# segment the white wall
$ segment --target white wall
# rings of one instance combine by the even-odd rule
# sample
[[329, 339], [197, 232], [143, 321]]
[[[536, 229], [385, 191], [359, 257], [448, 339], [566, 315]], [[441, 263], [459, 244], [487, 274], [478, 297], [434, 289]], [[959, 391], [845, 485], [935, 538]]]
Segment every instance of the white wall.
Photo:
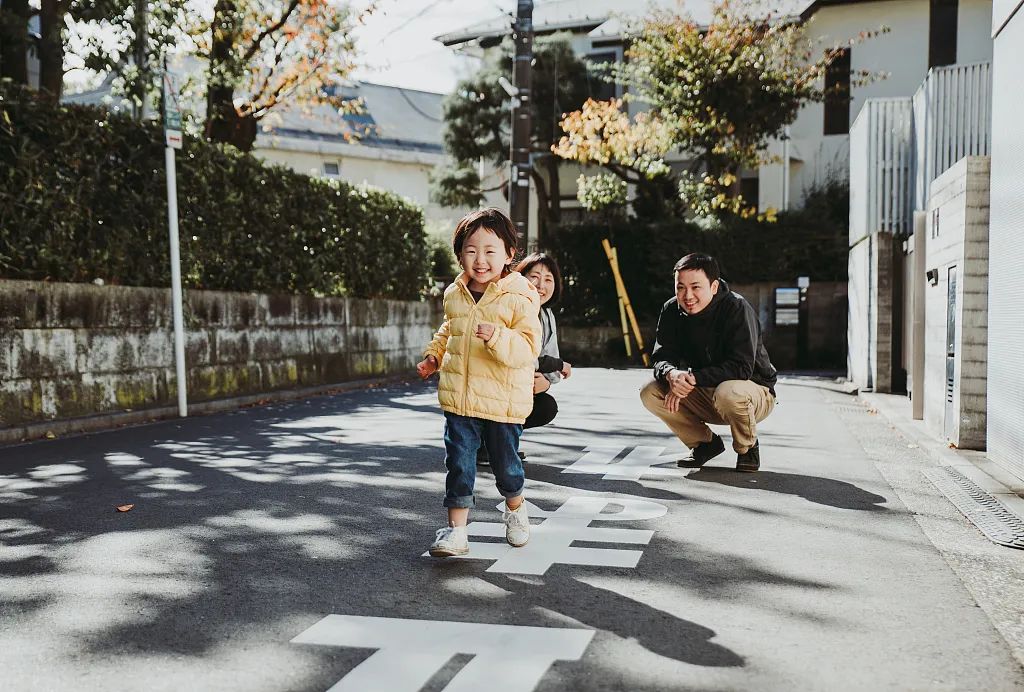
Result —
[[848, 326], [848, 378], [859, 387], [866, 388], [870, 386], [871, 379], [869, 373], [873, 367], [870, 361], [869, 344], [870, 339], [869, 316], [869, 293], [871, 286], [869, 279], [869, 250], [872, 239], [866, 238], [850, 249], [848, 268], [849, 283], [848, 296], [849, 313]]
[[[948, 422], [951, 430], [946, 438], [960, 448], [981, 449], [985, 448], [986, 405], [989, 184], [989, 160], [985, 156], [962, 159], [933, 182], [927, 226], [926, 270], [938, 271], [938, 284], [927, 284], [925, 290], [925, 328], [924, 419], [933, 434], [942, 438]], [[946, 359], [948, 279], [950, 267], [955, 267], [957, 272], [954, 351], [954, 384], [950, 420], [946, 421]]]
[[993, 55], [993, 43], [991, 35], [991, 29], [993, 14], [993, 0], [959, 0], [958, 13], [957, 62], [963, 64], [992, 61]]
[[[432, 171], [444, 162], [443, 155], [424, 152], [390, 150], [360, 145], [275, 136], [258, 139], [253, 153], [269, 163], [279, 164], [301, 173], [316, 177], [322, 176], [325, 162], [339, 163], [339, 178], [354, 184], [368, 184], [406, 197], [422, 207], [428, 226], [453, 228], [456, 221], [471, 209], [465, 208], [444, 208], [429, 201], [430, 177]], [[487, 202], [503, 208], [508, 205], [499, 193], [490, 193]]]
[[1021, 135], [1020, 123], [1024, 109], [1024, 92], [1019, 85], [1024, 70], [1024, 11], [1019, 0], [997, 0], [992, 29], [996, 34], [993, 68], [993, 135], [991, 165], [990, 253], [988, 383], [988, 450], [991, 457], [1024, 479], [1024, 307], [1024, 245], [1021, 241], [1024, 224], [1024, 139]]

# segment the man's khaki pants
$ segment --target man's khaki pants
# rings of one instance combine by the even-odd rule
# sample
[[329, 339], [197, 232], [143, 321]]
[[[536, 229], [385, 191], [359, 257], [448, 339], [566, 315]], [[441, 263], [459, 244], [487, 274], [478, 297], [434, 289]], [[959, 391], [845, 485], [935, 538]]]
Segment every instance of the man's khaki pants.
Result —
[[679, 410], [673, 413], [666, 408], [665, 399], [668, 387], [654, 379], [641, 389], [641, 400], [645, 407], [664, 422], [690, 450], [703, 442], [711, 442], [713, 433], [707, 424], [728, 425], [732, 431], [733, 449], [740, 455], [753, 446], [757, 438], [756, 424], [772, 413], [776, 401], [767, 388], [748, 380], [728, 380], [713, 388], [696, 387], [686, 398], [681, 400]]

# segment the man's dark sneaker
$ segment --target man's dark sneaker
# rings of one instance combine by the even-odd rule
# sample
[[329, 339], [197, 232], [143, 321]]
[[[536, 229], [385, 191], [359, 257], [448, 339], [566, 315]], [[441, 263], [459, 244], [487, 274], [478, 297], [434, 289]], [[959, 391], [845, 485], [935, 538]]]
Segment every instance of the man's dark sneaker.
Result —
[[722, 438], [714, 433], [711, 442], [704, 442], [697, 445], [692, 451], [692, 458], [686, 458], [678, 461], [677, 466], [684, 468], [699, 468], [709, 461], [723, 452], [725, 448]]
[[754, 445], [745, 452], [737, 456], [736, 470], [742, 472], [755, 472], [759, 470], [760, 463], [759, 454], [759, 442], [755, 440]]
[[522, 451], [518, 451], [518, 455], [522, 462], [526, 462], [527, 457], [526, 453]]

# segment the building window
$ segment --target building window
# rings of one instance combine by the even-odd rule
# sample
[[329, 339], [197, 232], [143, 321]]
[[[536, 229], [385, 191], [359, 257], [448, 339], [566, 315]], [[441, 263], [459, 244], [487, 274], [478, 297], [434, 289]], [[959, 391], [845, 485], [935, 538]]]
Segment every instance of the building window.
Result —
[[755, 208], [759, 208], [759, 177], [749, 177], [740, 179], [740, 192], [746, 204], [747, 205]]
[[614, 52], [601, 52], [585, 56], [588, 68], [589, 94], [591, 98], [601, 101], [613, 99], [617, 96], [617, 85], [604, 79], [608, 75], [591, 67], [591, 66], [606, 65], [614, 64], [618, 59], [618, 54]]
[[848, 134], [850, 123], [850, 113], [851, 49], [847, 48], [839, 51], [836, 58], [827, 69], [825, 77], [824, 127], [824, 135]]
[[958, 0], [930, 0], [929, 29], [929, 67], [949, 65], [956, 63], [958, 9]]
[[336, 178], [340, 176], [340, 163], [333, 161], [332, 162], [323, 162], [323, 174], [325, 177]]

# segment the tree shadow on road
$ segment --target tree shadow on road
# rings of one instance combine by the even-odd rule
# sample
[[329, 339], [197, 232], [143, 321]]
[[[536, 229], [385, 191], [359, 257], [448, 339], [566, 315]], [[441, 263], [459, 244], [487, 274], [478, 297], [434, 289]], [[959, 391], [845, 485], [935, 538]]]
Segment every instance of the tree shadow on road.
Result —
[[[240, 669], [266, 671], [265, 687], [325, 690], [360, 661], [359, 655], [318, 648], [302, 651], [303, 667], [270, 670], [260, 657], [260, 646], [283, 647], [304, 628], [329, 613], [424, 619], [481, 620], [564, 627], [563, 614], [676, 660], [717, 667], [744, 666], [744, 658], [712, 641], [714, 630], [572, 578], [591, 569], [553, 569], [549, 590], [498, 577], [490, 594], [467, 594], [465, 584], [483, 575], [486, 564], [466, 562], [442, 566], [422, 555], [443, 519], [443, 456], [440, 414], [419, 404], [426, 388], [410, 387], [400, 415], [393, 408], [403, 389], [377, 390], [20, 446], [0, 451], [0, 576], [5, 588], [3, 614], [16, 616], [7, 632], [31, 651], [39, 639], [69, 671], [95, 660], [145, 666], [164, 665], [169, 686], [189, 674], [204, 675], [226, 652]], [[755, 583], [827, 589], [821, 584], [803, 585], [744, 560], [729, 562], [704, 552], [667, 556], [635, 577], [702, 593], [734, 594]], [[560, 472], [562, 467], [527, 465], [529, 478], [572, 489], [633, 494], [658, 499], [687, 499], [685, 495], [636, 484]], [[535, 605], [543, 611], [526, 619], [523, 608]], [[115, 505], [134, 503], [131, 512], [114, 512]], [[637, 617], [622, 618], [625, 608]]]

